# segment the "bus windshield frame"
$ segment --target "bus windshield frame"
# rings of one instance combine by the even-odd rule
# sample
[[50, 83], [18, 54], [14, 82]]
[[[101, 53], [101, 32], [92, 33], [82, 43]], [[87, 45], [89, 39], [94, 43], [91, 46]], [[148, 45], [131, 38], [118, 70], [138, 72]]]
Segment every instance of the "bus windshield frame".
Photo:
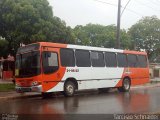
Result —
[[40, 57], [41, 59], [40, 55], [40, 51], [32, 51], [25, 53], [21, 54], [17, 54], [16, 59], [16, 63], [15, 68], [16, 66], [16, 72], [15, 77], [21, 77], [19, 78], [27, 77], [31, 77], [41, 74], [41, 68]]

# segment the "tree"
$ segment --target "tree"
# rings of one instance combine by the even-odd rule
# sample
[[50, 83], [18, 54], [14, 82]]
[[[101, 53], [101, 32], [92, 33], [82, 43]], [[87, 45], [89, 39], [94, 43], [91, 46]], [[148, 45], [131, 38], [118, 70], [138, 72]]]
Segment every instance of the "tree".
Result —
[[48, 34], [52, 34], [47, 36], [51, 36], [48, 41], [62, 43], [70, 43], [74, 44], [75, 42], [75, 37], [74, 35], [71, 27], [67, 27], [65, 22], [60, 19], [61, 18], [55, 17], [54, 17], [52, 21], [52, 24], [53, 26], [50, 33]]
[[60, 42], [64, 43], [69, 41], [70, 42], [74, 42], [73, 40], [73, 36], [69, 27], [66, 27], [66, 24], [58, 18], [57, 17], [53, 17], [53, 14], [52, 9], [47, 0], [0, 0], [0, 35], [8, 41], [8, 47], [10, 51], [14, 48], [14, 54], [13, 52], [14, 55], [16, 51], [20, 44], [20, 43], [27, 44], [34, 42], [41, 41], [47, 41]]
[[20, 43], [28, 44], [29, 43], [34, 42], [37, 40], [45, 40], [47, 39], [44, 33], [45, 32], [46, 32], [50, 29], [51, 23], [50, 21], [52, 17], [52, 11], [50, 6], [49, 8], [49, 3], [45, 0], [37, 0], [39, 1], [33, 0], [1, 0], [0, 3], [0, 30], [1, 36], [5, 38], [9, 43], [9, 48], [10, 50], [14, 48], [14, 49], [18, 47]]
[[[112, 25], [106, 26], [95, 24], [89, 24], [85, 26], [76, 26], [74, 29], [74, 33], [76, 37], [76, 44], [88, 45], [92, 46], [105, 47], [110, 48], [114, 48], [115, 46], [116, 38], [115, 40], [116, 32], [116, 26]], [[121, 45], [123, 49], [127, 49], [130, 48], [131, 43], [130, 38], [125, 30], [121, 30]]]
[[136, 50], [146, 49], [144, 50], [146, 50], [151, 61], [155, 58], [154, 57], [158, 55], [160, 50], [160, 20], [155, 16], [151, 16], [153, 17], [145, 17], [140, 20], [134, 25], [129, 29], [129, 33], [131, 37], [133, 44]]
[[8, 41], [7, 41], [1, 37], [0, 38], [0, 49], [1, 53], [0, 51], [0, 57], [2, 57], [7, 58], [7, 54], [5, 53], [8, 53]]

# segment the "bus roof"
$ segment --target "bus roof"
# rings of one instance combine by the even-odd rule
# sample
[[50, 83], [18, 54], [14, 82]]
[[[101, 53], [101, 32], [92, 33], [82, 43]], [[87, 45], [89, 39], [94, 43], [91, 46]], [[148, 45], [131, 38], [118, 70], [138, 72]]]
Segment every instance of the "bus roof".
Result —
[[[97, 47], [87, 46], [80, 45], [66, 44], [59, 43], [45, 42], [38, 42], [39, 45], [42, 46], [51, 47], [62, 48], [66, 48], [79, 49], [86, 50], [99, 51], [114, 52], [122, 53], [131, 54], [138, 54], [147, 55], [147, 53], [145, 52], [135, 51], [129, 50], [125, 50], [110, 48]], [[28, 46], [27, 44], [26, 48]], [[36, 43], [32, 43], [35, 44], [36, 44]], [[31, 45], [33, 44], [28, 44]]]

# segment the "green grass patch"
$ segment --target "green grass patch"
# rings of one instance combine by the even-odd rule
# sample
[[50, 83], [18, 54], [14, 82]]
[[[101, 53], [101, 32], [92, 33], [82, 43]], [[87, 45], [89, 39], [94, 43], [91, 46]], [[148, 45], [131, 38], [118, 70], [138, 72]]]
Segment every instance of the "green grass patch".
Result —
[[0, 84], [0, 92], [6, 92], [15, 90], [15, 85], [13, 84]]

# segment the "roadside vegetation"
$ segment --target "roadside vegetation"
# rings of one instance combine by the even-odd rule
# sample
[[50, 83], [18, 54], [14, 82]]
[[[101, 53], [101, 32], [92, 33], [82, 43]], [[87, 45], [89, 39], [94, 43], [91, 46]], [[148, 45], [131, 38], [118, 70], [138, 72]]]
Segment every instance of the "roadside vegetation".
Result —
[[[116, 25], [107, 25], [107, 26], [96, 24], [91, 23], [84, 26], [78, 24], [74, 29], [66, 25], [65, 21], [62, 20], [54, 15], [52, 8], [49, 4], [47, 0], [1, 0], [0, 3], [0, 51], [4, 51], [0, 53], [0, 57], [4, 57], [10, 54], [15, 56], [17, 49], [23, 44], [29, 44], [35, 42], [44, 41], [51, 42], [66, 43], [93, 46], [112, 48], [115, 48], [116, 42]], [[131, 26], [128, 30], [122, 29], [121, 28], [120, 33], [121, 49], [138, 50], [145, 50], [148, 54], [150, 62], [156, 62], [158, 55], [160, 58], [160, 19], [156, 16], [150, 16], [141, 18], [138, 22]]]
[[0, 84], [0, 92], [7, 92], [15, 90], [15, 85], [13, 84], [8, 84], [4, 83], [6, 84]]

